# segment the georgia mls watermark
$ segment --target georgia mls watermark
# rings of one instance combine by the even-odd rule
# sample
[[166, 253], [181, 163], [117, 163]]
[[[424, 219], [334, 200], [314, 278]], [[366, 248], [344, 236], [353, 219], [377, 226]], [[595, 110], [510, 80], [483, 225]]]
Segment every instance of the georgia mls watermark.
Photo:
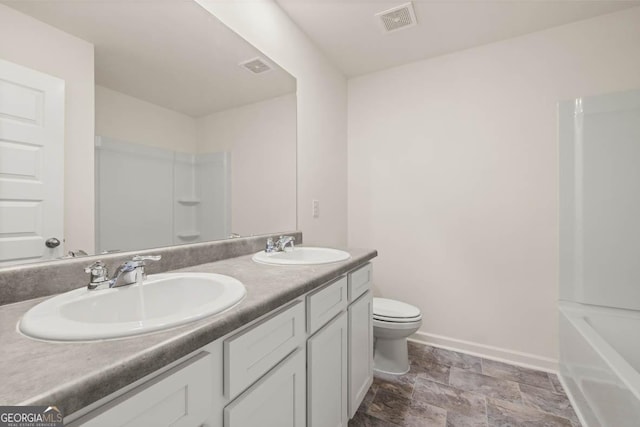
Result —
[[63, 427], [63, 414], [57, 407], [53, 406], [0, 406], [0, 427]]

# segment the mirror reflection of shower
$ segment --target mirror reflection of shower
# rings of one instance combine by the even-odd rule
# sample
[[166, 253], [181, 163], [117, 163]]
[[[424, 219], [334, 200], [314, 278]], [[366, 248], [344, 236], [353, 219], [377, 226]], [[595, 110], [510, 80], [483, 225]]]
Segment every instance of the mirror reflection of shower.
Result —
[[165, 246], [184, 243], [191, 243], [226, 238], [230, 233], [230, 166], [230, 152], [202, 153], [187, 153], [147, 146], [133, 142], [118, 141], [107, 137], [96, 137], [96, 243], [98, 252], [125, 250], [133, 250], [143, 247]]

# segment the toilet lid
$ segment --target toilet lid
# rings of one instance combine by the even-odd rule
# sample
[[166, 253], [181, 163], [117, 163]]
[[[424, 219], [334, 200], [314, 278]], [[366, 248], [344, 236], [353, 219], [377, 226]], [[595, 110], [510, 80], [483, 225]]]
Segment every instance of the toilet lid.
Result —
[[373, 320], [375, 321], [379, 321], [397, 324], [412, 323], [419, 322], [423, 319], [421, 315], [416, 317], [410, 318], [385, 317], [383, 316], [377, 315], [373, 315]]
[[383, 298], [373, 298], [373, 317], [385, 320], [390, 320], [394, 319], [403, 320], [421, 318], [421, 312], [417, 307], [395, 300]]

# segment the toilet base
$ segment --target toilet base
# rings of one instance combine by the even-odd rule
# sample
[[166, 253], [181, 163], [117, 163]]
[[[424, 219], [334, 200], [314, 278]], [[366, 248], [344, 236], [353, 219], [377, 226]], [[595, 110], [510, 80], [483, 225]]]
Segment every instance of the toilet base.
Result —
[[374, 346], [374, 371], [394, 375], [401, 375], [407, 373], [410, 369], [408, 357], [408, 345], [406, 337], [400, 338], [383, 338], [377, 337]]

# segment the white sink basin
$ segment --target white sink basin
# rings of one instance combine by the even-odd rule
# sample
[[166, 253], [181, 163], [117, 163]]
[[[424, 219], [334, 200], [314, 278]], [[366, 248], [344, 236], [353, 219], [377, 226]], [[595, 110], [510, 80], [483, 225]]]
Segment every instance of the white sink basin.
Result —
[[103, 290], [88, 290], [84, 288], [71, 291], [49, 299], [35, 306], [24, 315], [19, 326], [20, 331], [30, 337], [49, 340], [66, 341], [92, 340], [124, 337], [167, 329], [222, 312], [241, 301], [246, 293], [244, 285], [236, 279], [224, 275], [205, 273], [167, 273], [148, 276], [142, 285], [131, 285]]
[[324, 264], [343, 261], [350, 258], [350, 254], [344, 251], [330, 248], [314, 247], [296, 247], [292, 250], [281, 252], [267, 253], [263, 251], [257, 253], [252, 257], [253, 261], [260, 263], [274, 265], [305, 265]]

